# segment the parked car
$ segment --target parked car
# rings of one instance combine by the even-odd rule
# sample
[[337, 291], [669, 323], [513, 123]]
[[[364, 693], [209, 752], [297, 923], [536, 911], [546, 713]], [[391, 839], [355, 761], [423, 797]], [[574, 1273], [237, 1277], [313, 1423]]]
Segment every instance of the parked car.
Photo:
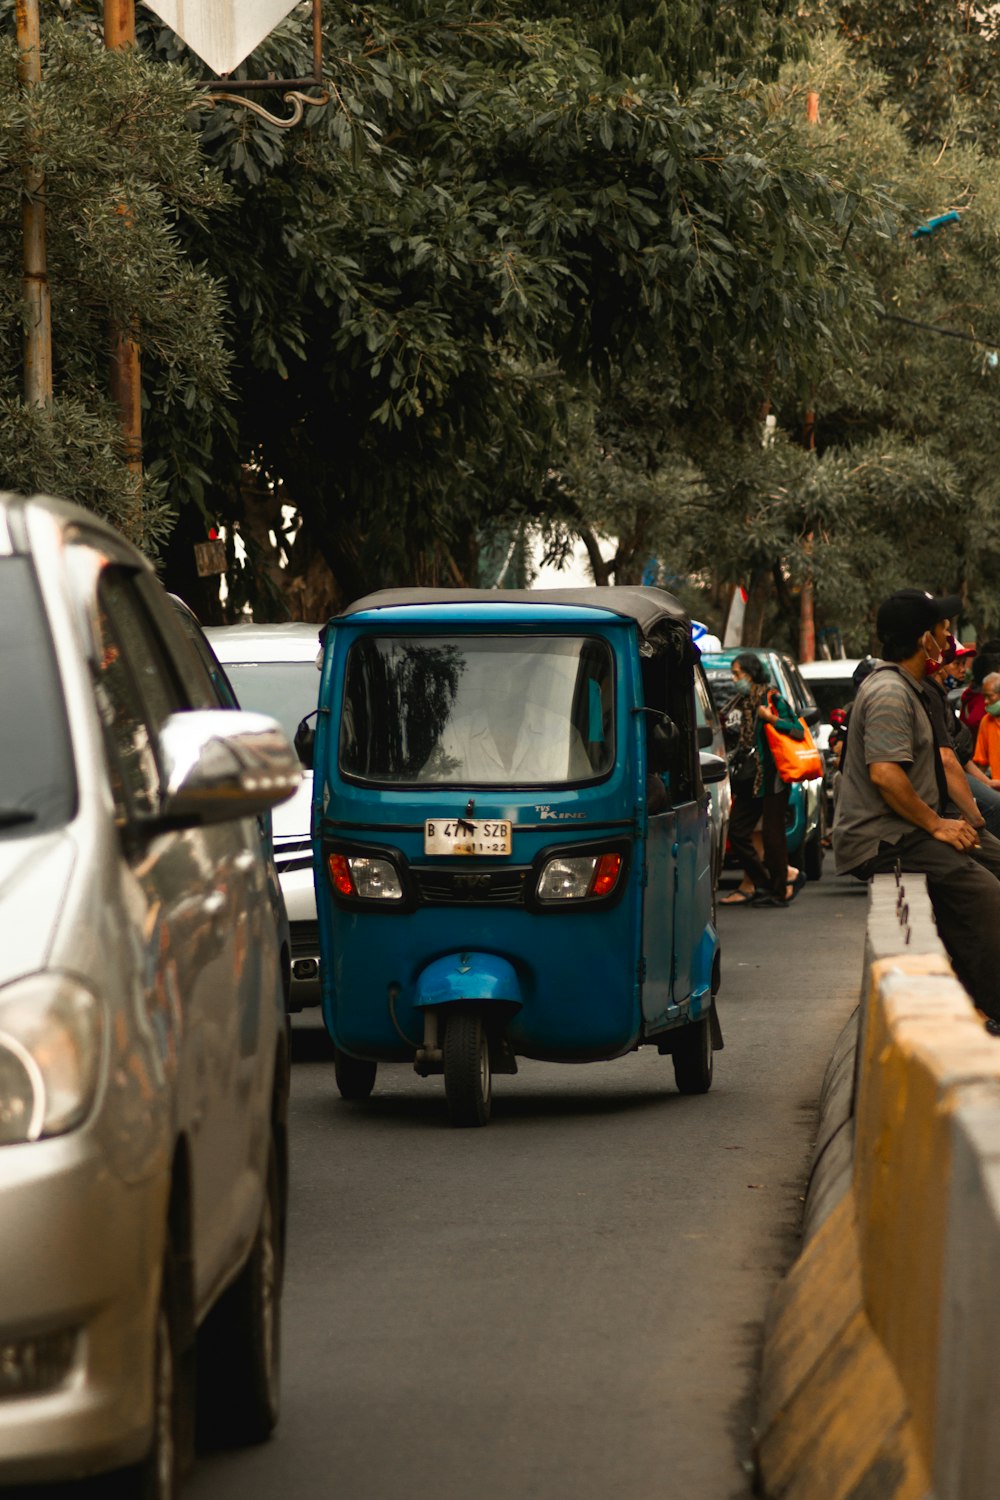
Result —
[[[266, 869], [268, 893], [278, 934], [283, 993], [287, 1010], [291, 1010], [291, 940], [289, 920], [276, 864], [273, 834], [273, 815], [269, 809], [257, 817]], [[195, 614], [178, 596], [172, 594], [168, 597], [181, 627], [201, 660], [211, 691], [204, 706], [238, 710], [241, 706], [223, 668], [215, 655]]]
[[[797, 714], [815, 731], [821, 717], [816, 701], [791, 657], [775, 649], [759, 647], [742, 647], [704, 654], [702, 661], [717, 708], [721, 711], [736, 696], [732, 678], [732, 662], [740, 654], [749, 650], [763, 661], [771, 680]], [[809, 881], [821, 879], [826, 832], [827, 804], [825, 777], [815, 777], [792, 785], [788, 808], [787, 838], [789, 861], [804, 870]], [[733, 707], [725, 717], [730, 734], [739, 726], [739, 710]]]
[[[727, 752], [724, 729], [712, 695], [704, 668], [700, 663], [695, 666], [694, 676], [696, 721], [700, 756], [704, 765], [706, 755], [714, 755], [726, 760]], [[710, 816], [712, 827], [712, 869], [713, 891], [718, 888], [724, 864], [732, 802], [731, 786], [728, 778], [710, 783], [706, 786], [710, 801]]]
[[115, 1472], [114, 1494], [172, 1500], [199, 1422], [204, 1433], [259, 1441], [277, 1421], [281, 1290], [286, 1200], [288, 1045], [278, 949], [257, 816], [294, 792], [301, 778], [295, 753], [272, 718], [217, 709], [204, 669], [147, 561], [112, 529], [82, 509], [45, 498], [0, 497], [0, 787], [0, 1487], [69, 1481]]
[[[316, 709], [319, 692], [319, 625], [290, 623], [207, 628], [206, 635], [242, 707], [274, 715], [291, 740], [300, 721]], [[289, 919], [291, 944], [291, 985], [289, 1009], [296, 1012], [320, 1004], [320, 959], [310, 831], [312, 772], [307, 770], [296, 796], [275, 811], [273, 823], [275, 858]]]

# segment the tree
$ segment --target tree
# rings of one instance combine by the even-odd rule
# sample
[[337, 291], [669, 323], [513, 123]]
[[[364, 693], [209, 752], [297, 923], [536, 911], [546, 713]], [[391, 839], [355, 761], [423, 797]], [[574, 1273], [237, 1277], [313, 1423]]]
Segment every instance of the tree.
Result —
[[[588, 44], [586, 18], [544, 17], [526, 23], [497, 3], [466, 9], [412, 2], [353, 11], [329, 21], [326, 42], [334, 96], [329, 110], [295, 138], [280, 139], [265, 123], [226, 114], [202, 123], [204, 144], [241, 199], [221, 227], [191, 233], [188, 242], [227, 282], [238, 362], [237, 460], [212, 470], [219, 514], [242, 525], [248, 474], [269, 506], [272, 533], [285, 502], [303, 517], [286, 561], [321, 552], [343, 593], [384, 581], [475, 582], [481, 539], [527, 519], [548, 522], [572, 413], [583, 403], [597, 412], [627, 381], [656, 381], [676, 422], [696, 424], [708, 406], [741, 430], [771, 370], [807, 377], [820, 349], [850, 345], [857, 316], [873, 305], [872, 289], [841, 245], [849, 224], [887, 232], [886, 200], [850, 162], [817, 163], [801, 133], [774, 119], [766, 90], [744, 78], [704, 81], [683, 94], [656, 80], [614, 77]], [[252, 61], [255, 70], [295, 71], [305, 35], [294, 17]], [[251, 558], [257, 596], [273, 559]]]
[[[196, 223], [227, 200], [221, 179], [202, 159], [188, 113], [197, 92], [184, 69], [156, 64], [148, 58], [105, 53], [92, 19], [66, 20], [54, 0], [43, 6], [43, 82], [27, 100], [18, 92], [11, 2], [0, 3], [7, 33], [0, 44], [0, 72], [6, 81], [0, 111], [0, 239], [6, 284], [0, 302], [0, 345], [4, 374], [0, 378], [0, 485], [13, 490], [48, 490], [77, 500], [110, 519], [138, 544], [155, 553], [170, 528], [170, 445], [154, 444], [154, 458], [139, 486], [123, 463], [117, 420], [107, 396], [108, 325], [142, 316], [146, 395], [154, 429], [168, 427], [190, 475], [193, 452], [227, 423], [228, 361], [222, 330], [223, 306], [218, 287], [182, 250], [177, 227], [179, 216]], [[48, 260], [52, 293], [55, 399], [47, 410], [27, 410], [21, 402], [20, 171], [29, 140], [37, 143], [35, 161], [46, 177]]]
[[[692, 410], [683, 422], [656, 419], [648, 388], [622, 407], [617, 433], [606, 408], [594, 432], [606, 482], [611, 459], [619, 470], [605, 489], [613, 496], [662, 492], [648, 549], [670, 575], [694, 575], [704, 584], [698, 611], [720, 625], [721, 582], [740, 579], [750, 587], [750, 627], [795, 650], [799, 584], [809, 574], [815, 581], [819, 622], [840, 627], [852, 650], [870, 649], [875, 606], [891, 587], [916, 584], [964, 592], [968, 619], [989, 632], [995, 628], [1000, 457], [996, 419], [1000, 307], [994, 273], [1000, 229], [1000, 181], [995, 158], [955, 130], [945, 146], [915, 141], [908, 112], [892, 102], [892, 84], [841, 36], [817, 32], [808, 58], [786, 66], [770, 95], [775, 119], [798, 129], [808, 90], [821, 94], [821, 124], [807, 138], [820, 164], [834, 158], [863, 162], [899, 205], [896, 234], [870, 234], [859, 221], [850, 228], [849, 249], [877, 292], [877, 324], [860, 307], [854, 345], [817, 340], [806, 381], [800, 365], [775, 367], [758, 390], [778, 424], [776, 441], [763, 448], [761, 420], [731, 421], [728, 407]], [[603, 510], [603, 529], [628, 537], [629, 515], [620, 498]], [[802, 447], [805, 408], [818, 412], [815, 453]], [[954, 207], [962, 222], [913, 236], [928, 220]]]

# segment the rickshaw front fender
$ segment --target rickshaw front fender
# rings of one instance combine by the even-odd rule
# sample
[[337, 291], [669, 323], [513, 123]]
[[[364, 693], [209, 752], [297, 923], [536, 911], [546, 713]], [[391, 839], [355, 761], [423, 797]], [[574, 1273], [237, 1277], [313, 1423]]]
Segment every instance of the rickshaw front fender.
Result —
[[472, 1002], [481, 1003], [500, 1003], [512, 1009], [520, 1009], [524, 1003], [516, 971], [508, 961], [492, 953], [462, 952], [436, 959], [422, 970], [416, 982], [414, 1004], [417, 1009]]

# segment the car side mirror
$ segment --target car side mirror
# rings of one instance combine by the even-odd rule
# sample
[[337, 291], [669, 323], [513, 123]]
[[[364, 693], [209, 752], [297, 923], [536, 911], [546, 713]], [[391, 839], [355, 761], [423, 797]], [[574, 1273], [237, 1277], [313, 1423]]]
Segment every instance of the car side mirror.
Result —
[[726, 760], [719, 756], [703, 751], [699, 756], [702, 782], [706, 785], [723, 782], [728, 774], [728, 766]]
[[674, 722], [664, 715], [653, 724], [648, 734], [647, 749], [648, 769], [658, 774], [669, 770], [673, 761], [680, 736], [680, 731]]
[[697, 742], [699, 749], [709, 749], [713, 743], [714, 733], [711, 725], [705, 724], [697, 726]]
[[822, 713], [819, 707], [806, 708], [800, 716], [808, 726], [813, 730], [822, 720]]
[[171, 827], [193, 827], [256, 816], [295, 794], [303, 776], [291, 744], [275, 719], [249, 711], [220, 709], [185, 711], [170, 715], [160, 731], [159, 744], [164, 786], [158, 822]]
[[294, 738], [294, 746], [302, 766], [309, 770], [313, 770], [314, 766], [315, 742], [315, 726], [309, 722], [317, 714], [318, 710], [314, 710], [301, 720], [296, 730]]

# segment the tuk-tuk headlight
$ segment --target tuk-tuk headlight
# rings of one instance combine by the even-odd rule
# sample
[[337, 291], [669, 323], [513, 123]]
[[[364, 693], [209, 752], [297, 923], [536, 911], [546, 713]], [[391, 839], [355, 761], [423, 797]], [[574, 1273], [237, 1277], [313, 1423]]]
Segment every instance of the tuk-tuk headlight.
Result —
[[558, 855], [547, 862], [539, 879], [536, 894], [538, 900], [544, 902], [568, 901], [600, 898], [610, 895], [617, 885], [624, 859], [620, 853], [605, 853], [600, 855], [576, 856]]
[[329, 855], [328, 866], [331, 880], [336, 892], [343, 897], [376, 901], [383, 900], [402, 901], [404, 893], [398, 872], [390, 860], [366, 856], [353, 856], [337, 853]]

